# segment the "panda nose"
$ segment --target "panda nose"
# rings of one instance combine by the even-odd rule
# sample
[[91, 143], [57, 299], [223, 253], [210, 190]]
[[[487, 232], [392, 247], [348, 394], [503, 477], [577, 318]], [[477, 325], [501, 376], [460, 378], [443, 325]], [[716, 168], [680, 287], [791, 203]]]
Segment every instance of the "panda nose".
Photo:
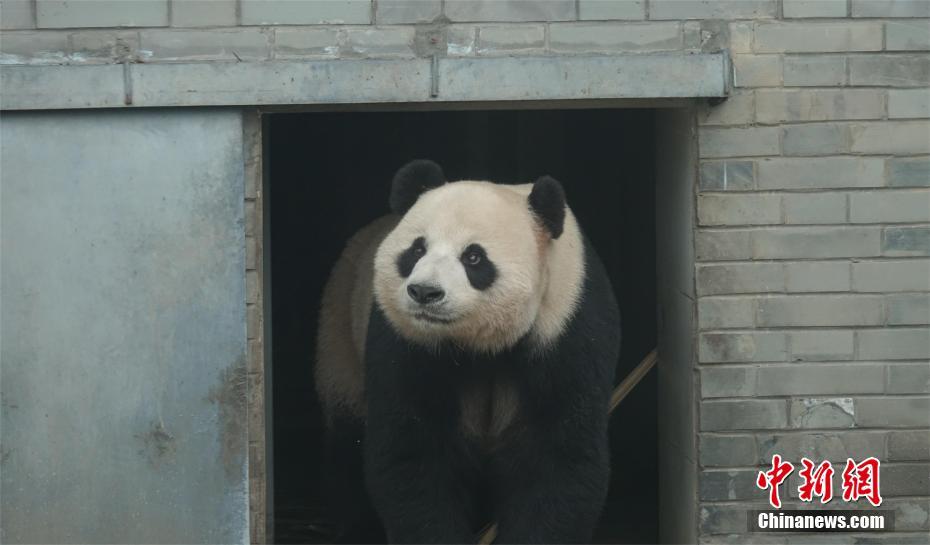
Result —
[[407, 288], [408, 295], [419, 304], [424, 305], [437, 302], [444, 297], [444, 291], [440, 288], [436, 286], [420, 284], [410, 284]]

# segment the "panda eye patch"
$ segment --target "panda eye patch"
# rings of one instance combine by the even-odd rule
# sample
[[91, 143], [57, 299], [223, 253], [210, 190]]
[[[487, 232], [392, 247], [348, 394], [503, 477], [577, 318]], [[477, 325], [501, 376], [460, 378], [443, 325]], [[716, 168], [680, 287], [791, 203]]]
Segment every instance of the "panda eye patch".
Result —
[[483, 247], [478, 244], [470, 244], [462, 253], [459, 260], [463, 263], [465, 272], [472, 287], [478, 290], [485, 290], [493, 284], [497, 275], [497, 269], [488, 257], [486, 252]]
[[426, 240], [422, 237], [417, 237], [408, 248], [398, 255], [396, 260], [396, 264], [399, 275], [403, 278], [407, 278], [412, 272], [414, 267], [421, 257], [426, 254]]

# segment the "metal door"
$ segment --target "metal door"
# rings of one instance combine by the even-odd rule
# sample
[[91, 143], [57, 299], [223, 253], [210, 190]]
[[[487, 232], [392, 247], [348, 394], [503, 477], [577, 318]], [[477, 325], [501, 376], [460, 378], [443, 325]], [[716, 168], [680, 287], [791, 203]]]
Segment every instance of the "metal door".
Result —
[[161, 110], [4, 113], [0, 124], [0, 350], [2, 542], [159, 542], [244, 542], [248, 540], [244, 206], [242, 115], [236, 110]]

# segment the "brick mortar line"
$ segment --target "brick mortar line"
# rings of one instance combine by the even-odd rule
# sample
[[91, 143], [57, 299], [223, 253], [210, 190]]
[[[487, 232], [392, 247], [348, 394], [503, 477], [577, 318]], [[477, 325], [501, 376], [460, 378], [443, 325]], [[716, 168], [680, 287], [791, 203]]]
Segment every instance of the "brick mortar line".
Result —
[[703, 299], [713, 298], [716, 299], [734, 300], [757, 299], [790, 299], [794, 298], [799, 299], [808, 299], [818, 297], [835, 297], [846, 296], [863, 299], [869, 298], [890, 297], [901, 295], [930, 295], [930, 290], [924, 291], [915, 290], [904, 292], [856, 292], [833, 290], [835, 291], [796, 292], [798, 291], [774, 292], [725, 293], [715, 294], [703, 294], [698, 296]]
[[821, 434], [875, 434], [899, 432], [930, 432], [930, 427], [909, 426], [911, 427], [885, 428], [791, 428], [778, 429], [774, 429], [753, 428], [741, 430], [718, 430], [698, 431], [699, 434], [717, 437], [730, 437], [734, 438], [743, 437], [752, 437], [758, 440], [761, 436], [774, 435], [804, 435], [812, 433]]
[[[738, 328], [722, 330], [718, 329], [704, 330], [699, 332], [709, 334], [722, 333], [731, 334], [738, 333], [783, 332], [789, 333], [794, 332], [825, 331], [835, 330], [850, 331], [880, 331], [905, 329], [930, 330], [930, 326], [924, 324], [910, 325], [887, 324], [883, 325], [852, 325], [808, 326], [804, 325], [782, 326], [769, 326], [757, 328]], [[879, 360], [882, 361], [898, 361], [896, 360]]]
[[[886, 399], [890, 395], [895, 397], [905, 399], [926, 399], [930, 398], [930, 391], [926, 392], [912, 393], [884, 392], [854, 393], [822, 393], [800, 394], [774, 394], [770, 395], [762, 394], [755, 394], [743, 396], [735, 396], [705, 397], [701, 399], [705, 402], [714, 402], [718, 401], [729, 402], [737, 402], [751, 400], [776, 401], [783, 400], [790, 401], [808, 399], [835, 398], [870, 399]], [[863, 429], [860, 427], [839, 427], [835, 429], [849, 430], [850, 429]], [[808, 429], [806, 428], [796, 428], [799, 429]]]
[[[739, 465], [735, 466], [700, 466], [703, 473], [725, 473], [731, 471], [756, 471], [761, 467], [770, 467], [770, 464], [762, 462], [758, 465], [752, 466]], [[881, 460], [881, 466], [883, 469], [886, 465], [894, 467], [908, 467], [930, 465], [930, 460], [920, 460], [888, 461]], [[708, 500], [711, 501], [728, 501], [726, 500]], [[896, 497], [904, 497], [902, 496], [893, 496]], [[835, 460], [829, 460], [832, 462]]]

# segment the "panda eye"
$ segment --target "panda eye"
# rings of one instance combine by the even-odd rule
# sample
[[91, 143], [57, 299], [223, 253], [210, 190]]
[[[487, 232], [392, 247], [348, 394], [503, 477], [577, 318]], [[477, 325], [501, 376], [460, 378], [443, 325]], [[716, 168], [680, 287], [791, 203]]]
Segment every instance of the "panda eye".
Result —
[[478, 265], [482, 261], [482, 257], [480, 253], [475, 251], [472, 251], [465, 254], [463, 260], [467, 265], [472, 266]]
[[411, 249], [413, 254], [418, 257], [422, 257], [426, 252], [426, 248], [425, 241], [422, 237], [418, 237], [413, 243]]

